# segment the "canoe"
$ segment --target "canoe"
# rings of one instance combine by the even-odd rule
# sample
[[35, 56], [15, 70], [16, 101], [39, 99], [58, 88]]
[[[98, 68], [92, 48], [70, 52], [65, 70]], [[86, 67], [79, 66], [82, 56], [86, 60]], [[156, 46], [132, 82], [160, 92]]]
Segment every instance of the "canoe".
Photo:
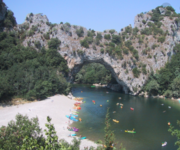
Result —
[[76, 136], [76, 134], [71, 134], [68, 136]]
[[73, 121], [77, 122], [79, 120], [76, 119], [72, 116], [69, 118], [69, 115], [66, 115], [67, 119], [68, 118]]
[[119, 121], [115, 119], [113, 119], [114, 122], [119, 123]]
[[125, 130], [125, 132], [130, 133], [135, 133], [137, 132], [133, 130], [129, 131], [131, 130]]
[[131, 107], [129, 108], [133, 111], [135, 109]]
[[80, 106], [80, 104], [76, 104], [75, 102], [74, 106]]
[[162, 146], [166, 146], [167, 144], [166, 140], [165, 142], [162, 143]]
[[81, 140], [84, 139], [86, 139], [86, 137], [82, 137]]
[[74, 117], [78, 117], [78, 115], [73, 114], [69, 114]]
[[72, 127], [73, 129], [73, 131], [78, 132], [80, 130], [78, 128]]

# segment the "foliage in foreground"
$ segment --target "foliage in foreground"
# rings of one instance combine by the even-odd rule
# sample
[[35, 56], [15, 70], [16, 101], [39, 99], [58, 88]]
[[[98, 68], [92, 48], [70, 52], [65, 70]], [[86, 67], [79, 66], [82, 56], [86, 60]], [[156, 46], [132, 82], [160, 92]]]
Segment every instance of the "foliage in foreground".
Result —
[[[179, 146], [178, 147], [178, 149], [176, 150], [180, 150], [180, 130], [176, 129], [173, 129], [175, 128], [171, 125], [168, 130], [170, 133], [171, 131], [171, 133], [172, 136], [176, 136], [177, 138], [177, 142], [176, 140], [175, 145]], [[177, 123], [180, 127], [180, 121], [178, 120], [177, 119]]]
[[[47, 123], [45, 125], [47, 129], [44, 130], [45, 135], [44, 137], [42, 131], [39, 125], [38, 117], [30, 119], [26, 116], [20, 115], [22, 114], [18, 114], [16, 115], [16, 119], [14, 122], [13, 120], [9, 122], [7, 126], [4, 126], [0, 127], [0, 149], [22, 150], [68, 150], [77, 150], [81, 149], [79, 148], [81, 141], [76, 139], [76, 138], [73, 139], [72, 144], [70, 144], [66, 141], [63, 139], [59, 140], [55, 130], [54, 126], [51, 122], [51, 119], [48, 115], [47, 119]], [[107, 147], [105, 148], [101, 146], [97, 146], [97, 150], [102, 150], [117, 149], [114, 147], [115, 148], [110, 147], [108, 147], [112, 145], [112, 142], [108, 140], [113, 140], [114, 136], [108, 135], [107, 142]], [[106, 124], [106, 134], [109, 134], [109, 124]], [[98, 140], [98, 144], [102, 144], [102, 140]], [[95, 150], [95, 148], [91, 146], [89, 150]], [[124, 150], [126, 149], [121, 148], [120, 149], [120, 150]], [[105, 116], [108, 117], [110, 116]]]

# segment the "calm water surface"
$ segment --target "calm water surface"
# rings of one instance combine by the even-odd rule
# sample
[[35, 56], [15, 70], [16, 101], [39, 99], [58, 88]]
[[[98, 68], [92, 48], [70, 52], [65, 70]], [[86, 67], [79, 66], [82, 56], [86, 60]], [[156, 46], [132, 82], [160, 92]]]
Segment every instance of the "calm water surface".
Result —
[[[111, 126], [115, 133], [116, 142], [123, 143], [123, 146], [128, 150], [175, 150], [178, 148], [174, 144], [176, 138], [171, 136], [171, 135], [168, 131], [168, 127], [167, 122], [169, 121], [177, 128], [176, 122], [179, 118], [180, 121], [180, 103], [173, 101], [154, 98], [145, 98], [137, 96], [126, 95], [122, 93], [115, 92], [105, 88], [92, 88], [89, 86], [85, 86], [81, 85], [72, 88], [72, 92], [75, 97], [83, 97], [86, 103], [82, 104], [79, 113], [79, 117], [82, 118], [82, 122], [76, 122], [71, 125], [77, 127], [81, 130], [76, 134], [80, 135], [85, 136], [89, 139], [95, 141], [100, 139], [103, 140], [104, 138], [105, 117], [108, 106], [110, 109], [110, 115], [111, 119], [119, 120], [119, 123], [115, 123], [111, 120]], [[124, 130], [132, 130], [134, 127], [136, 134], [125, 133]], [[124, 103], [123, 109], [116, 105], [116, 103]], [[165, 141], [168, 142], [167, 146], [163, 147], [160, 144]], [[134, 107], [134, 111], [130, 111], [130, 107]], [[92, 102], [92, 99], [96, 101], [95, 106]], [[171, 109], [167, 108], [171, 105]], [[114, 110], [117, 113], [113, 113]], [[105, 93], [108, 91], [110, 93]], [[102, 104], [102, 107], [99, 105]], [[121, 97], [121, 99], [118, 98]], [[109, 100], [109, 102], [106, 101]]]

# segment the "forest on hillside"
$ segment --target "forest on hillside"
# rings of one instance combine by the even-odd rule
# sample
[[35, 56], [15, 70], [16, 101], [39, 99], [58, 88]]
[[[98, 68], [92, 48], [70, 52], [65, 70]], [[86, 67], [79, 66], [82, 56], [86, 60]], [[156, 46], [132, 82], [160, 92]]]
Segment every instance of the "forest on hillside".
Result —
[[167, 97], [174, 97], [179, 98], [180, 96], [180, 44], [176, 44], [176, 45], [173, 50], [175, 54], [173, 55], [169, 61], [169, 62], [166, 63], [164, 67], [157, 71], [156, 73], [152, 72], [151, 73], [148, 80], [147, 80], [145, 85], [143, 88], [143, 90], [148, 92], [150, 94], [157, 95], [157, 94], [166, 96]]

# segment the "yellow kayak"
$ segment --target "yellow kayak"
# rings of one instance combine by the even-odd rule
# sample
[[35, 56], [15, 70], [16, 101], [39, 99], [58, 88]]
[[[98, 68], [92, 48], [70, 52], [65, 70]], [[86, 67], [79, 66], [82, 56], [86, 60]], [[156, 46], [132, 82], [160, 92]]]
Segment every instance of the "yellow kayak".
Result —
[[115, 119], [113, 119], [114, 122], [119, 123], [119, 121]]

